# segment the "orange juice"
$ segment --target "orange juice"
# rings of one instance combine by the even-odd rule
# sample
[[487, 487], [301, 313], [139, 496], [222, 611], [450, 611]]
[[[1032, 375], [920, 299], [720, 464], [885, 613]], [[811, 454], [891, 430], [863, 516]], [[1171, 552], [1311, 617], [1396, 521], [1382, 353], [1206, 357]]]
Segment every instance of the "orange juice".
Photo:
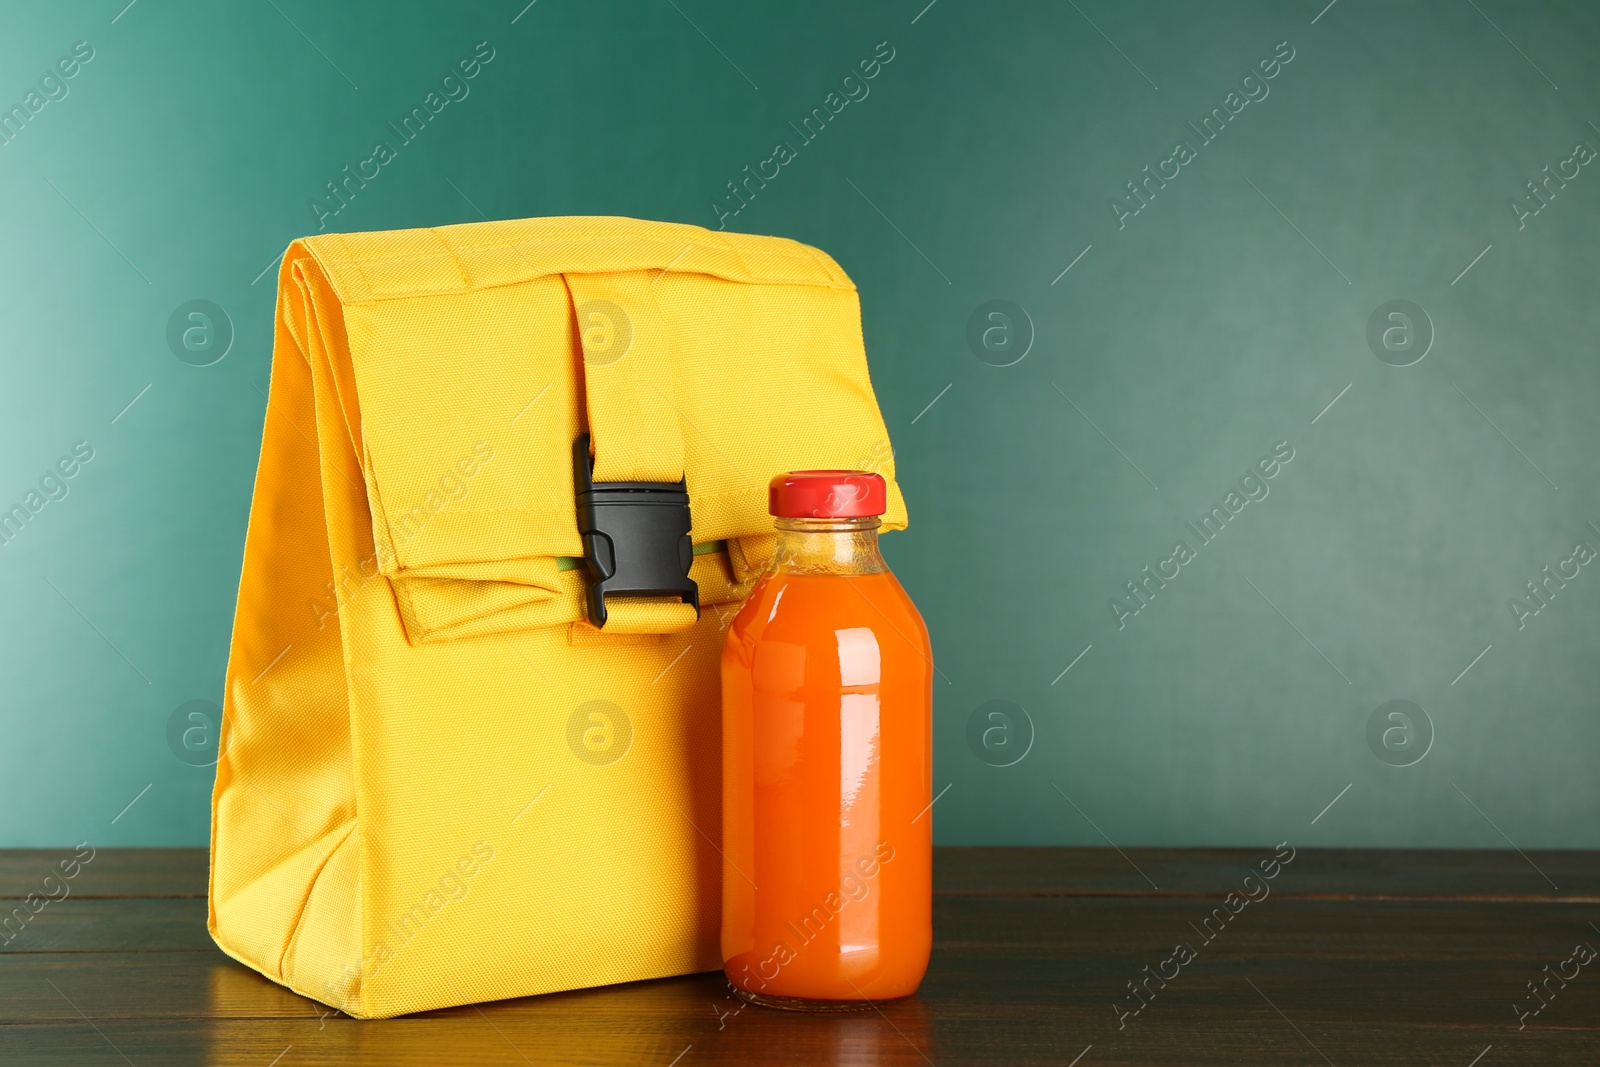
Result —
[[730, 627], [722, 660], [723, 726], [723, 958], [728, 977], [741, 994], [757, 1002], [796, 1008], [840, 1008], [913, 994], [926, 971], [931, 944], [931, 647], [920, 615], [877, 551], [876, 532], [883, 496], [882, 478], [858, 472], [800, 472], [774, 479], [773, 510], [779, 517], [778, 555]]

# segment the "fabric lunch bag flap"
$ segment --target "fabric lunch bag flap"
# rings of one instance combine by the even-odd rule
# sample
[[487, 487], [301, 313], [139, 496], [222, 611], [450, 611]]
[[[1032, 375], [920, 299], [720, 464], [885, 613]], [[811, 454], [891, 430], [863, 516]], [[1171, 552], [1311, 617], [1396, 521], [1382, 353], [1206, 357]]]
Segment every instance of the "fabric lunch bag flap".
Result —
[[[360, 413], [365, 475], [379, 569], [392, 581], [408, 634], [414, 642], [567, 623], [584, 618], [585, 571], [574, 566], [584, 551], [574, 519], [573, 443], [582, 431], [592, 434], [595, 483], [687, 483], [692, 542], [702, 554], [733, 541], [732, 563], [698, 558], [692, 572], [706, 605], [736, 600], [734, 588], [771, 551], [766, 482], [776, 473], [806, 467], [874, 468], [890, 479], [889, 530], [906, 524], [886, 434], [867, 374], [855, 287], [830, 257], [792, 241], [621, 219], [544, 220], [309, 238], [301, 284], [329, 286], [341, 305]], [[617, 632], [684, 629], [694, 612], [623, 603], [607, 622]]]
[[[718, 967], [720, 656], [725, 625], [772, 552], [767, 481], [787, 469], [874, 469], [889, 483], [888, 529], [907, 521], [886, 431], [869, 381], [855, 287], [829, 256], [794, 241], [616, 218], [557, 218], [308, 238], [292, 243], [282, 263], [271, 387], [226, 681], [225, 740], [213, 797], [211, 932], [224, 951], [289, 988], [364, 1018]], [[589, 523], [577, 501], [584, 480], [663, 505], [646, 548], [690, 556], [692, 589], [623, 582], [629, 506]], [[589, 552], [620, 588], [596, 589], [581, 527], [621, 538]]]

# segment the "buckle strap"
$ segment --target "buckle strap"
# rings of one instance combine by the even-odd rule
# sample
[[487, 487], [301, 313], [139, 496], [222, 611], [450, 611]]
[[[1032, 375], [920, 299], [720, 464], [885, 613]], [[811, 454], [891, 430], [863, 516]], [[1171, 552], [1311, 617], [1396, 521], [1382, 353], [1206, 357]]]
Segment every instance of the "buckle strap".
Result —
[[674, 397], [672, 359], [677, 347], [674, 329], [658, 305], [645, 271], [606, 275], [564, 275], [573, 305], [581, 349], [589, 432], [593, 435], [595, 459], [594, 476], [598, 482], [675, 483], [684, 477], [684, 447]]
[[[578, 526], [590, 580], [585, 599], [590, 624], [604, 629], [610, 616], [608, 597], [624, 596], [638, 599], [618, 602], [621, 627], [677, 629], [698, 616], [698, 586], [688, 575], [693, 557], [689, 503], [684, 470], [684, 448], [673, 392], [672, 358], [677, 347], [673, 328], [657, 303], [647, 273], [573, 274], [563, 276], [572, 299], [582, 358], [589, 431], [574, 442], [574, 479]], [[682, 602], [670, 611], [662, 597]]]

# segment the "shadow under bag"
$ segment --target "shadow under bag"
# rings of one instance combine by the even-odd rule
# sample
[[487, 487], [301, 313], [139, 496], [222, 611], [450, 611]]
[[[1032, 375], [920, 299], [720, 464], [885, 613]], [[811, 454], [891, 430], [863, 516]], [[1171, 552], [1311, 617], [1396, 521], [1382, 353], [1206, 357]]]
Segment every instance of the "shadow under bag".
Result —
[[822, 468], [876, 469], [889, 483], [888, 529], [906, 525], [889, 443], [867, 372], [855, 287], [829, 256], [794, 241], [616, 218], [555, 218], [307, 238], [291, 244], [281, 266], [271, 382], [226, 682], [224, 744], [214, 787], [209, 929], [223, 951], [285, 986], [357, 1017], [385, 1017], [439, 1007], [719, 968], [719, 662], [725, 627], [773, 550], [766, 483], [783, 470]]

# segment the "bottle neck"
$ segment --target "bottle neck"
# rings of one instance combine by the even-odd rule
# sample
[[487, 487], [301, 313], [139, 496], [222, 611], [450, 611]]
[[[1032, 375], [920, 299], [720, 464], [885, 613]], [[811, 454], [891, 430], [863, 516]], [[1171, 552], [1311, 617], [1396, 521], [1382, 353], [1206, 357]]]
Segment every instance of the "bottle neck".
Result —
[[888, 569], [879, 551], [877, 537], [880, 521], [878, 517], [854, 518], [776, 518], [777, 542], [773, 566], [777, 573], [821, 575], [854, 575], [884, 573]]

